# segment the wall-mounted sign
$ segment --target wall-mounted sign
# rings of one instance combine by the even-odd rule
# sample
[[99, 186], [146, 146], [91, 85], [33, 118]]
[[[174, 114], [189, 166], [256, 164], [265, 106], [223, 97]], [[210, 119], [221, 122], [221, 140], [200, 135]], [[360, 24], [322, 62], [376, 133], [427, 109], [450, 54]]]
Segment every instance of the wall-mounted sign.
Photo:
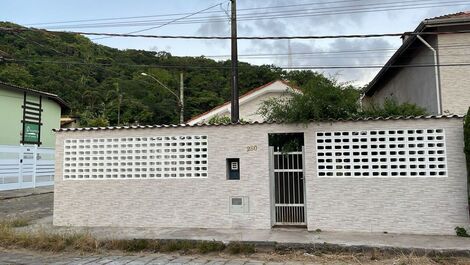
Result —
[[42, 107], [42, 96], [35, 98], [32, 96], [27, 97], [27, 93], [24, 91], [24, 101], [22, 106], [23, 110], [22, 128], [22, 133], [21, 144], [33, 144], [39, 146], [41, 145], [41, 127], [42, 123], [41, 119], [43, 110]]
[[39, 143], [39, 141], [40, 129], [39, 124], [35, 123], [25, 122], [24, 127], [24, 142], [33, 143]]

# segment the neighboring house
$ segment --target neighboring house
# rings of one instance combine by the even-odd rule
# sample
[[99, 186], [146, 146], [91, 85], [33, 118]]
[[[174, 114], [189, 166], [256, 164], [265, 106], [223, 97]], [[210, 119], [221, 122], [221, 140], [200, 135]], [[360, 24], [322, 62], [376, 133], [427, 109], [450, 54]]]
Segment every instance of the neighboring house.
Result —
[[[246, 121], [256, 121], [260, 122], [264, 120], [262, 116], [258, 113], [258, 109], [265, 100], [276, 97], [289, 97], [293, 93], [301, 93], [301, 90], [291, 85], [287, 82], [283, 80], [277, 80], [251, 90], [239, 97], [240, 119]], [[185, 123], [192, 125], [208, 122], [212, 118], [217, 116], [222, 117], [231, 115], [231, 104], [229, 101], [206, 112], [196, 116]]]
[[[401, 103], [408, 102], [423, 107], [431, 114], [451, 113], [456, 114], [465, 114], [470, 104], [470, 64], [470, 54], [469, 49], [470, 33], [457, 33], [433, 35], [414, 35], [404, 36], [402, 45], [369, 84], [365, 91], [362, 102], [365, 106], [372, 103], [379, 104], [388, 98], [392, 98]], [[435, 32], [470, 31], [470, 12], [462, 12], [423, 20], [413, 32], [418, 33]]]
[[2, 128], [0, 134], [0, 190], [21, 188], [38, 186], [42, 184], [52, 184], [54, 168], [54, 161], [55, 135], [52, 129], [60, 127], [60, 123], [61, 113], [69, 108], [67, 104], [60, 98], [56, 95], [40, 91], [8, 84], [0, 82], [0, 123]]
[[60, 118], [60, 128], [75, 128], [80, 127], [79, 119], [78, 117], [68, 116], [64, 116]]

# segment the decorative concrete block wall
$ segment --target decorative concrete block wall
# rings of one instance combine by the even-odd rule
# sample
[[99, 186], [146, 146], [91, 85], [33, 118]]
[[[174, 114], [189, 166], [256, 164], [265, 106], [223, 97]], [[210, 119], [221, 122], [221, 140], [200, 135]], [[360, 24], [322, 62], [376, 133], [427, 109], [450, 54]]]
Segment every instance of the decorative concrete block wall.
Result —
[[[214, 126], [140, 129], [102, 130], [63, 132], [57, 133], [57, 147], [54, 208], [54, 225], [93, 226], [154, 227], [242, 228], [265, 229], [271, 228], [268, 153], [268, 133], [295, 131], [297, 127], [272, 124], [259, 124], [261, 125]], [[80, 179], [64, 178], [63, 168], [64, 164], [64, 141], [73, 140], [130, 138], [131, 137], [178, 137], [192, 135], [207, 136], [207, 152], [208, 156], [207, 175], [191, 178], [167, 177], [155, 177], [124, 179], [119, 178], [104, 179], [96, 178]], [[247, 213], [230, 212], [229, 201], [231, 196], [248, 196], [249, 208]], [[240, 158], [240, 180], [226, 180], [226, 158]], [[90, 172], [89, 175], [99, 175], [99, 172]], [[83, 154], [83, 156], [90, 156], [94, 154]], [[300, 125], [298, 131], [304, 128]], [[67, 175], [74, 175], [70, 171]]]
[[[305, 169], [307, 226], [309, 230], [378, 232], [432, 234], [454, 234], [454, 226], [468, 226], [467, 186], [466, 171], [463, 150], [462, 118], [350, 121], [311, 123], [307, 125], [279, 124], [259, 124], [154, 128], [61, 131], [57, 132], [54, 213], [54, 225], [140, 227], [227, 228], [270, 229], [271, 223], [268, 133], [304, 132], [305, 141]], [[359, 142], [360, 154], [343, 152], [342, 161], [336, 161], [336, 151], [330, 155], [335, 156], [335, 162], [319, 161], [319, 152], [324, 152], [328, 144], [317, 142], [330, 136], [333, 149], [335, 132], [349, 132], [340, 137], [367, 137], [367, 141]], [[374, 136], [376, 132], [407, 134], [422, 131], [426, 138], [391, 139], [389, 135], [386, 144], [386, 154], [371, 154], [375, 141], [386, 141]], [[226, 158], [240, 158], [240, 180], [226, 180]], [[185, 157], [171, 157], [171, 148], [198, 148], [205, 143], [196, 144], [189, 136], [198, 136], [201, 141], [207, 140], [207, 150], [183, 150]], [[246, 198], [249, 206], [239, 211], [230, 211], [230, 197]], [[393, 153], [399, 144], [432, 153]], [[376, 162], [375, 158], [382, 155], [389, 158], [406, 156], [409, 161], [397, 161]], [[435, 163], [412, 160], [420, 156], [436, 158]], [[422, 147], [412, 146], [422, 140], [431, 144]], [[127, 152], [140, 147], [149, 147], [147, 151]], [[375, 164], [380, 165], [386, 163], [387, 169], [372, 168]], [[352, 159], [362, 159], [357, 162], [344, 160], [347, 155]], [[368, 165], [369, 169], [359, 168], [355, 165]], [[98, 158], [77, 160], [81, 156]], [[333, 165], [335, 170], [331, 173], [321, 174], [330, 170]], [[405, 170], [399, 166], [403, 164], [410, 167]], [[352, 139], [349, 148], [356, 148]], [[129, 141], [121, 139], [133, 139], [129, 148]], [[444, 155], [445, 161], [437, 160]], [[425, 168], [419, 168], [425, 162]]]
[[[314, 152], [306, 152], [306, 170], [308, 227], [310, 231], [319, 228], [323, 230], [373, 232], [436, 234], [455, 234], [454, 227], [469, 225], [467, 195], [467, 183], [465, 160], [463, 149], [463, 132], [461, 119], [423, 119], [421, 120], [398, 120], [355, 122], [316, 123], [309, 126], [317, 132], [365, 131], [390, 130], [418, 130], [439, 129], [444, 131], [447, 174], [443, 175], [422, 175], [412, 176], [408, 174], [404, 176], [373, 176], [374, 169], [370, 168], [370, 176], [319, 177], [317, 173], [317, 160]], [[312, 134], [305, 137], [306, 150], [316, 150], [317, 134]], [[430, 156], [427, 151], [436, 149], [426, 146], [414, 149], [425, 151], [423, 155], [426, 159]], [[387, 146], [386, 156], [390, 159], [385, 163], [391, 166], [390, 158], [394, 157]], [[416, 143], [416, 137], [411, 142], [407, 136], [404, 144]], [[438, 165], [443, 163], [437, 161], [428, 165]], [[353, 165], [361, 165], [364, 163], [360, 162]]]

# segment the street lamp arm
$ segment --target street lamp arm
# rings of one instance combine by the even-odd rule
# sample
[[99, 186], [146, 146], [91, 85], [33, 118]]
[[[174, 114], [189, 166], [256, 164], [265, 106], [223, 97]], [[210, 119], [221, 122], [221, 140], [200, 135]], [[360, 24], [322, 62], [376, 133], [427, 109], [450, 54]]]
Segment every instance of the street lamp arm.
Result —
[[156, 81], [156, 82], [167, 90], [175, 96], [178, 100], [179, 103], [179, 97], [176, 93], [161, 82], [156, 78], [153, 76], [149, 74], [146, 74], [142, 73], [142, 75], [150, 77]]

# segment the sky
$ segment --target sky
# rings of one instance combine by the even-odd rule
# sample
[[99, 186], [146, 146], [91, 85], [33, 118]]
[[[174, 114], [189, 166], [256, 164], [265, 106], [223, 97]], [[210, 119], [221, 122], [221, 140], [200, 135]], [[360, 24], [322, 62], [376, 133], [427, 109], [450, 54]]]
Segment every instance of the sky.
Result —
[[[229, 0], [52, 0], [1, 0], [0, 21], [8, 21], [22, 25], [53, 30], [124, 33], [151, 28], [140, 34], [169, 35], [230, 36], [229, 10]], [[470, 2], [460, 0], [290, 0], [237, 0], [239, 36], [275, 36], [398, 33], [414, 30], [423, 19], [457, 12], [470, 10]], [[400, 45], [402, 40], [398, 37], [385, 38], [308, 40], [260, 40], [239, 40], [239, 60], [255, 64], [273, 64], [280, 67], [295, 66], [344, 66], [383, 65]], [[230, 52], [230, 40], [170, 40], [139, 38], [104, 38], [89, 36], [94, 42], [120, 49], [137, 49], [168, 52], [176, 56], [205, 56], [220, 60], [227, 59]], [[344, 82], [361, 86], [370, 82], [379, 69], [336, 69], [332, 70], [315, 70]], [[114, 20], [70, 22], [80, 20], [110, 19]], [[203, 10], [205, 11], [184, 19], [182, 18]]]

